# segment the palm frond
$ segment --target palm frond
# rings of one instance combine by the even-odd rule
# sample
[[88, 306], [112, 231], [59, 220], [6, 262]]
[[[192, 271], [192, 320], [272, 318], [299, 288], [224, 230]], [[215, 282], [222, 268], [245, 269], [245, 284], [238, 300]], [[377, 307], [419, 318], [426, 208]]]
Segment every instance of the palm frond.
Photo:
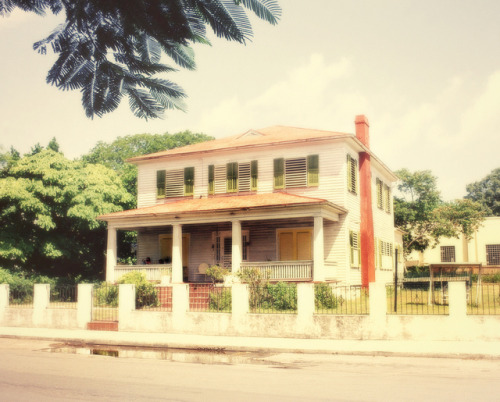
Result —
[[258, 17], [274, 25], [278, 23], [278, 21], [281, 16], [281, 8], [276, 0], [239, 0], [243, 6], [249, 9], [255, 13]]
[[143, 34], [139, 36], [137, 43], [136, 48], [143, 62], [152, 63], [157, 63], [160, 61], [162, 49], [158, 41], [146, 34]]
[[162, 47], [165, 53], [174, 60], [175, 63], [182, 67], [191, 70], [195, 70], [196, 66], [193, 49], [191, 47], [182, 45], [175, 43], [170, 43], [167, 45]]
[[163, 113], [163, 109], [161, 106], [148, 91], [140, 89], [133, 87], [127, 87], [126, 90], [128, 94], [129, 98], [129, 105], [135, 116], [146, 119], [151, 118], [161, 118]]

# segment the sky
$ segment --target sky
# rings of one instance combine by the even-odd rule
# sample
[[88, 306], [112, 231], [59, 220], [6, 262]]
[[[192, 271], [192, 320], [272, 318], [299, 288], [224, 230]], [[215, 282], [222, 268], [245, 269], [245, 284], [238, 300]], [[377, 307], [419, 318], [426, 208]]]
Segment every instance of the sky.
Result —
[[44, 78], [55, 59], [53, 54], [41, 55], [32, 50], [32, 44], [48, 35], [62, 18], [53, 16], [41, 17], [17, 11], [5, 18], [0, 17], [0, 145], [6, 150], [13, 146], [23, 154], [38, 142], [45, 146], [55, 136], [67, 158], [75, 158], [86, 153], [99, 141], [110, 142], [120, 136], [143, 133], [173, 133], [188, 129], [218, 138], [274, 125], [284, 125], [353, 133], [355, 115], [364, 114], [369, 119], [371, 150], [392, 169], [429, 170], [438, 178], [438, 186], [445, 201], [464, 197], [466, 185], [483, 178], [500, 164], [500, 0], [279, 0], [282, 10], [281, 22], [274, 26], [252, 17], [254, 37], [246, 46], [211, 37], [212, 46], [195, 45], [197, 71], [177, 71], [164, 77], [181, 85], [187, 93], [187, 112], [167, 111], [165, 119], [144, 121], [133, 116], [125, 99], [117, 111], [102, 118], [89, 119], [85, 117], [79, 92], [63, 92], [47, 84]]

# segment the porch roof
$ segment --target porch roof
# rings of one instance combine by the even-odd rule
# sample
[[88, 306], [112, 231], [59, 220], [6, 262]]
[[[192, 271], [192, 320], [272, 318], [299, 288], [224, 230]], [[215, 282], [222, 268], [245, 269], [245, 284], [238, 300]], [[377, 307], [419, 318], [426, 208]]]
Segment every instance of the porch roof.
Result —
[[345, 209], [326, 200], [283, 193], [270, 193], [266, 194], [261, 194], [226, 196], [192, 199], [187, 199], [159, 204], [152, 206], [129, 210], [111, 213], [99, 216], [98, 219], [109, 222], [114, 221], [126, 221], [151, 218], [178, 219], [182, 216], [197, 215], [223, 215], [234, 216], [237, 211], [242, 218], [242, 213], [273, 211], [277, 209], [296, 209], [316, 210], [320, 207], [335, 215], [339, 215], [347, 212]]

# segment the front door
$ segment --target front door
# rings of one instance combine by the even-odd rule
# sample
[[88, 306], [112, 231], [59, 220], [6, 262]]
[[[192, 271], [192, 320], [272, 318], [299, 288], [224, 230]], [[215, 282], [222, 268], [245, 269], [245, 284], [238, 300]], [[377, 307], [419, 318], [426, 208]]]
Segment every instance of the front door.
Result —
[[281, 261], [308, 260], [312, 260], [312, 229], [278, 229], [278, 259]]

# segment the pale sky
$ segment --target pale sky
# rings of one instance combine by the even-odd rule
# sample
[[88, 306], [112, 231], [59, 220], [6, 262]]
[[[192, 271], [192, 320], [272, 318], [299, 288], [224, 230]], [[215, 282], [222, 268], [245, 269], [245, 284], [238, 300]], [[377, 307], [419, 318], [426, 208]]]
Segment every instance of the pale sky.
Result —
[[103, 118], [87, 119], [81, 106], [80, 93], [59, 91], [45, 83], [46, 74], [54, 60], [54, 55], [41, 56], [32, 50], [32, 43], [50, 34], [59, 19], [16, 12], [7, 18], [0, 18], [0, 145], [6, 150], [12, 145], [24, 154], [37, 142], [46, 145], [55, 135], [66, 157], [73, 158], [87, 152], [100, 140], [109, 142], [120, 136], [141, 133], [174, 133], [185, 129], [221, 137], [274, 125], [286, 125], [354, 133], [354, 115], [365, 114], [370, 122], [371, 148], [391, 169], [430, 170], [438, 177], [438, 184], [445, 200], [464, 196], [466, 184], [481, 179], [500, 164], [500, 0], [279, 0], [283, 13], [280, 23], [274, 27], [253, 17], [255, 39], [246, 46], [214, 39], [211, 46], [195, 46], [198, 69], [193, 72], [183, 71], [164, 76], [183, 87], [188, 94], [187, 112], [169, 111], [163, 120], [145, 121], [134, 117], [125, 100], [119, 110]]

